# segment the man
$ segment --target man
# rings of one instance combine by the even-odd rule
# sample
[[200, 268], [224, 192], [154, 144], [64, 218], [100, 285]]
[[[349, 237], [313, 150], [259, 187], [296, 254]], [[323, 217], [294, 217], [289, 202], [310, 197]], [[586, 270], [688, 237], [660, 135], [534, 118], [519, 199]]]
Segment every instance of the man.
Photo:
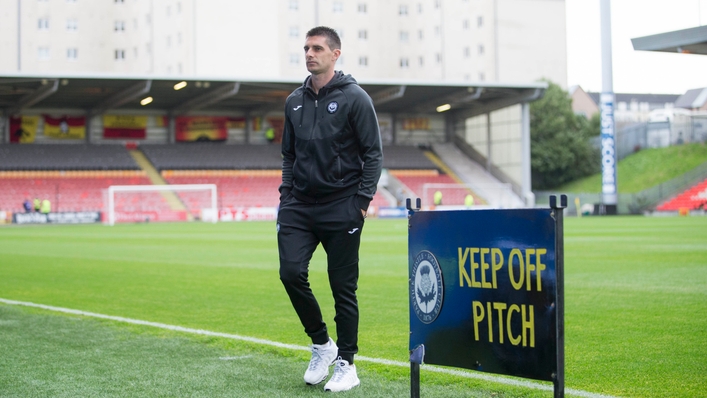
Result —
[[49, 200], [48, 199], [44, 199], [41, 203], [41, 213], [46, 214], [50, 213], [51, 211], [51, 204]]
[[[330, 364], [335, 363], [333, 377], [325, 384], [324, 391], [346, 391], [360, 384], [354, 363], [354, 355], [358, 350], [358, 307], [356, 295], [358, 276], [358, 255], [361, 233], [369, 204], [375, 194], [382, 167], [382, 149], [377, 117], [370, 98], [351, 76], [333, 69], [341, 53], [341, 43], [337, 33], [329, 27], [315, 27], [307, 33], [304, 49], [307, 69], [310, 73], [302, 86], [294, 91], [286, 100], [282, 146], [283, 166], [277, 229], [280, 260], [280, 278], [306, 333], [312, 340], [312, 356], [304, 377], [306, 384], [317, 385], [328, 377]], [[317, 301], [310, 288], [308, 277], [309, 262], [319, 242], [327, 253], [328, 275], [335, 302], [336, 343], [330, 338]]]

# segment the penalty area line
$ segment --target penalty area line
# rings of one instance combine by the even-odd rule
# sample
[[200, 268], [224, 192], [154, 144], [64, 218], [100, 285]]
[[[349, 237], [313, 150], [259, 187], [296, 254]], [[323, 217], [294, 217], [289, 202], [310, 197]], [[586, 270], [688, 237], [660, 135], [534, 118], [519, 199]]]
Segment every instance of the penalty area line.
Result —
[[[11, 305], [30, 307], [42, 309], [50, 311], [96, 318], [137, 325], [148, 326], [178, 332], [237, 340], [280, 348], [302, 351], [311, 351], [310, 347], [283, 343], [275, 341], [233, 334], [191, 328], [117, 316], [108, 315], [73, 309], [0, 298], [0, 303]], [[486, 381], [518, 387], [522, 387], [550, 391], [554, 390], [552, 386], [531, 381], [518, 380], [499, 376], [488, 375], [477, 372], [471, 372], [428, 365], [423, 365], [422, 369], [433, 372]], [[409, 362], [396, 361], [356, 355], [356, 360], [397, 367], [410, 367]], [[588, 392], [569, 388], [565, 388], [565, 394], [587, 398], [614, 398], [611, 396]]]

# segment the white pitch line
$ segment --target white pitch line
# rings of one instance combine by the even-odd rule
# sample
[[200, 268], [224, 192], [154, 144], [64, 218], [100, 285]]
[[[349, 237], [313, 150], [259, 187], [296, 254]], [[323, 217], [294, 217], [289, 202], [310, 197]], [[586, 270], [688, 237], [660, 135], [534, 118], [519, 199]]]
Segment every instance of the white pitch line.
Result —
[[[37, 308], [51, 311], [97, 318], [138, 325], [149, 326], [179, 332], [238, 340], [281, 348], [304, 351], [310, 351], [311, 347], [289, 344], [258, 338], [191, 328], [148, 321], [108, 315], [66, 308], [0, 298], [0, 303]], [[470, 372], [427, 365], [421, 367], [428, 371], [487, 381], [501, 384], [550, 391], [554, 391], [552, 386], [538, 383]], [[357, 355], [355, 360], [400, 367], [410, 367], [410, 362], [395, 361], [379, 358], [375, 358]], [[613, 398], [615, 397], [573, 389], [565, 388], [566, 394], [587, 398]]]

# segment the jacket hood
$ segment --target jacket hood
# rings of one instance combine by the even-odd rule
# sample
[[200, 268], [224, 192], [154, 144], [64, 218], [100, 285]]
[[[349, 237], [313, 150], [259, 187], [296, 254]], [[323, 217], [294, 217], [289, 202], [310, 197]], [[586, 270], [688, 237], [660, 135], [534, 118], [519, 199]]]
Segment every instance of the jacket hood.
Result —
[[[321, 90], [327, 89], [336, 88], [344, 86], [351, 84], [357, 84], [357, 81], [349, 74], [345, 74], [341, 71], [335, 71], [334, 75], [330, 82], [325, 85]], [[303, 84], [303, 89], [310, 88], [311, 75], [308, 75]]]

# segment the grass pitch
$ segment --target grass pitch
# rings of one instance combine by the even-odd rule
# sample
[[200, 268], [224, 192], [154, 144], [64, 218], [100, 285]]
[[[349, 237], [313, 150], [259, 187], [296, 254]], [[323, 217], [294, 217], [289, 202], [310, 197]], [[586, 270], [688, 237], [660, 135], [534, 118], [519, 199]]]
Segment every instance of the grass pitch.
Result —
[[[274, 222], [208, 224], [204, 223], [1, 227], [0, 232], [0, 298], [36, 303], [306, 346], [308, 342], [278, 278], [278, 260]], [[702, 217], [662, 218], [607, 217], [565, 219], [566, 345], [566, 387], [598, 394], [643, 397], [692, 397], [706, 394], [707, 351], [704, 347], [707, 325], [704, 308], [707, 295], [707, 220]], [[322, 394], [322, 387], [305, 387], [301, 379], [308, 357], [308, 353], [213, 337], [201, 336], [0, 304], [0, 396], [310, 396]], [[406, 362], [408, 330], [407, 265], [407, 225], [405, 220], [368, 220], [362, 238], [359, 300], [361, 312], [360, 347], [362, 356]], [[422, 369], [422, 396], [485, 396], [530, 397], [551, 396], [549, 392], [450, 375], [433, 374]], [[409, 396], [408, 368], [360, 361], [358, 365], [362, 386], [346, 396]], [[320, 247], [312, 260], [309, 279], [333, 331], [333, 302], [328, 288], [324, 253]]]

